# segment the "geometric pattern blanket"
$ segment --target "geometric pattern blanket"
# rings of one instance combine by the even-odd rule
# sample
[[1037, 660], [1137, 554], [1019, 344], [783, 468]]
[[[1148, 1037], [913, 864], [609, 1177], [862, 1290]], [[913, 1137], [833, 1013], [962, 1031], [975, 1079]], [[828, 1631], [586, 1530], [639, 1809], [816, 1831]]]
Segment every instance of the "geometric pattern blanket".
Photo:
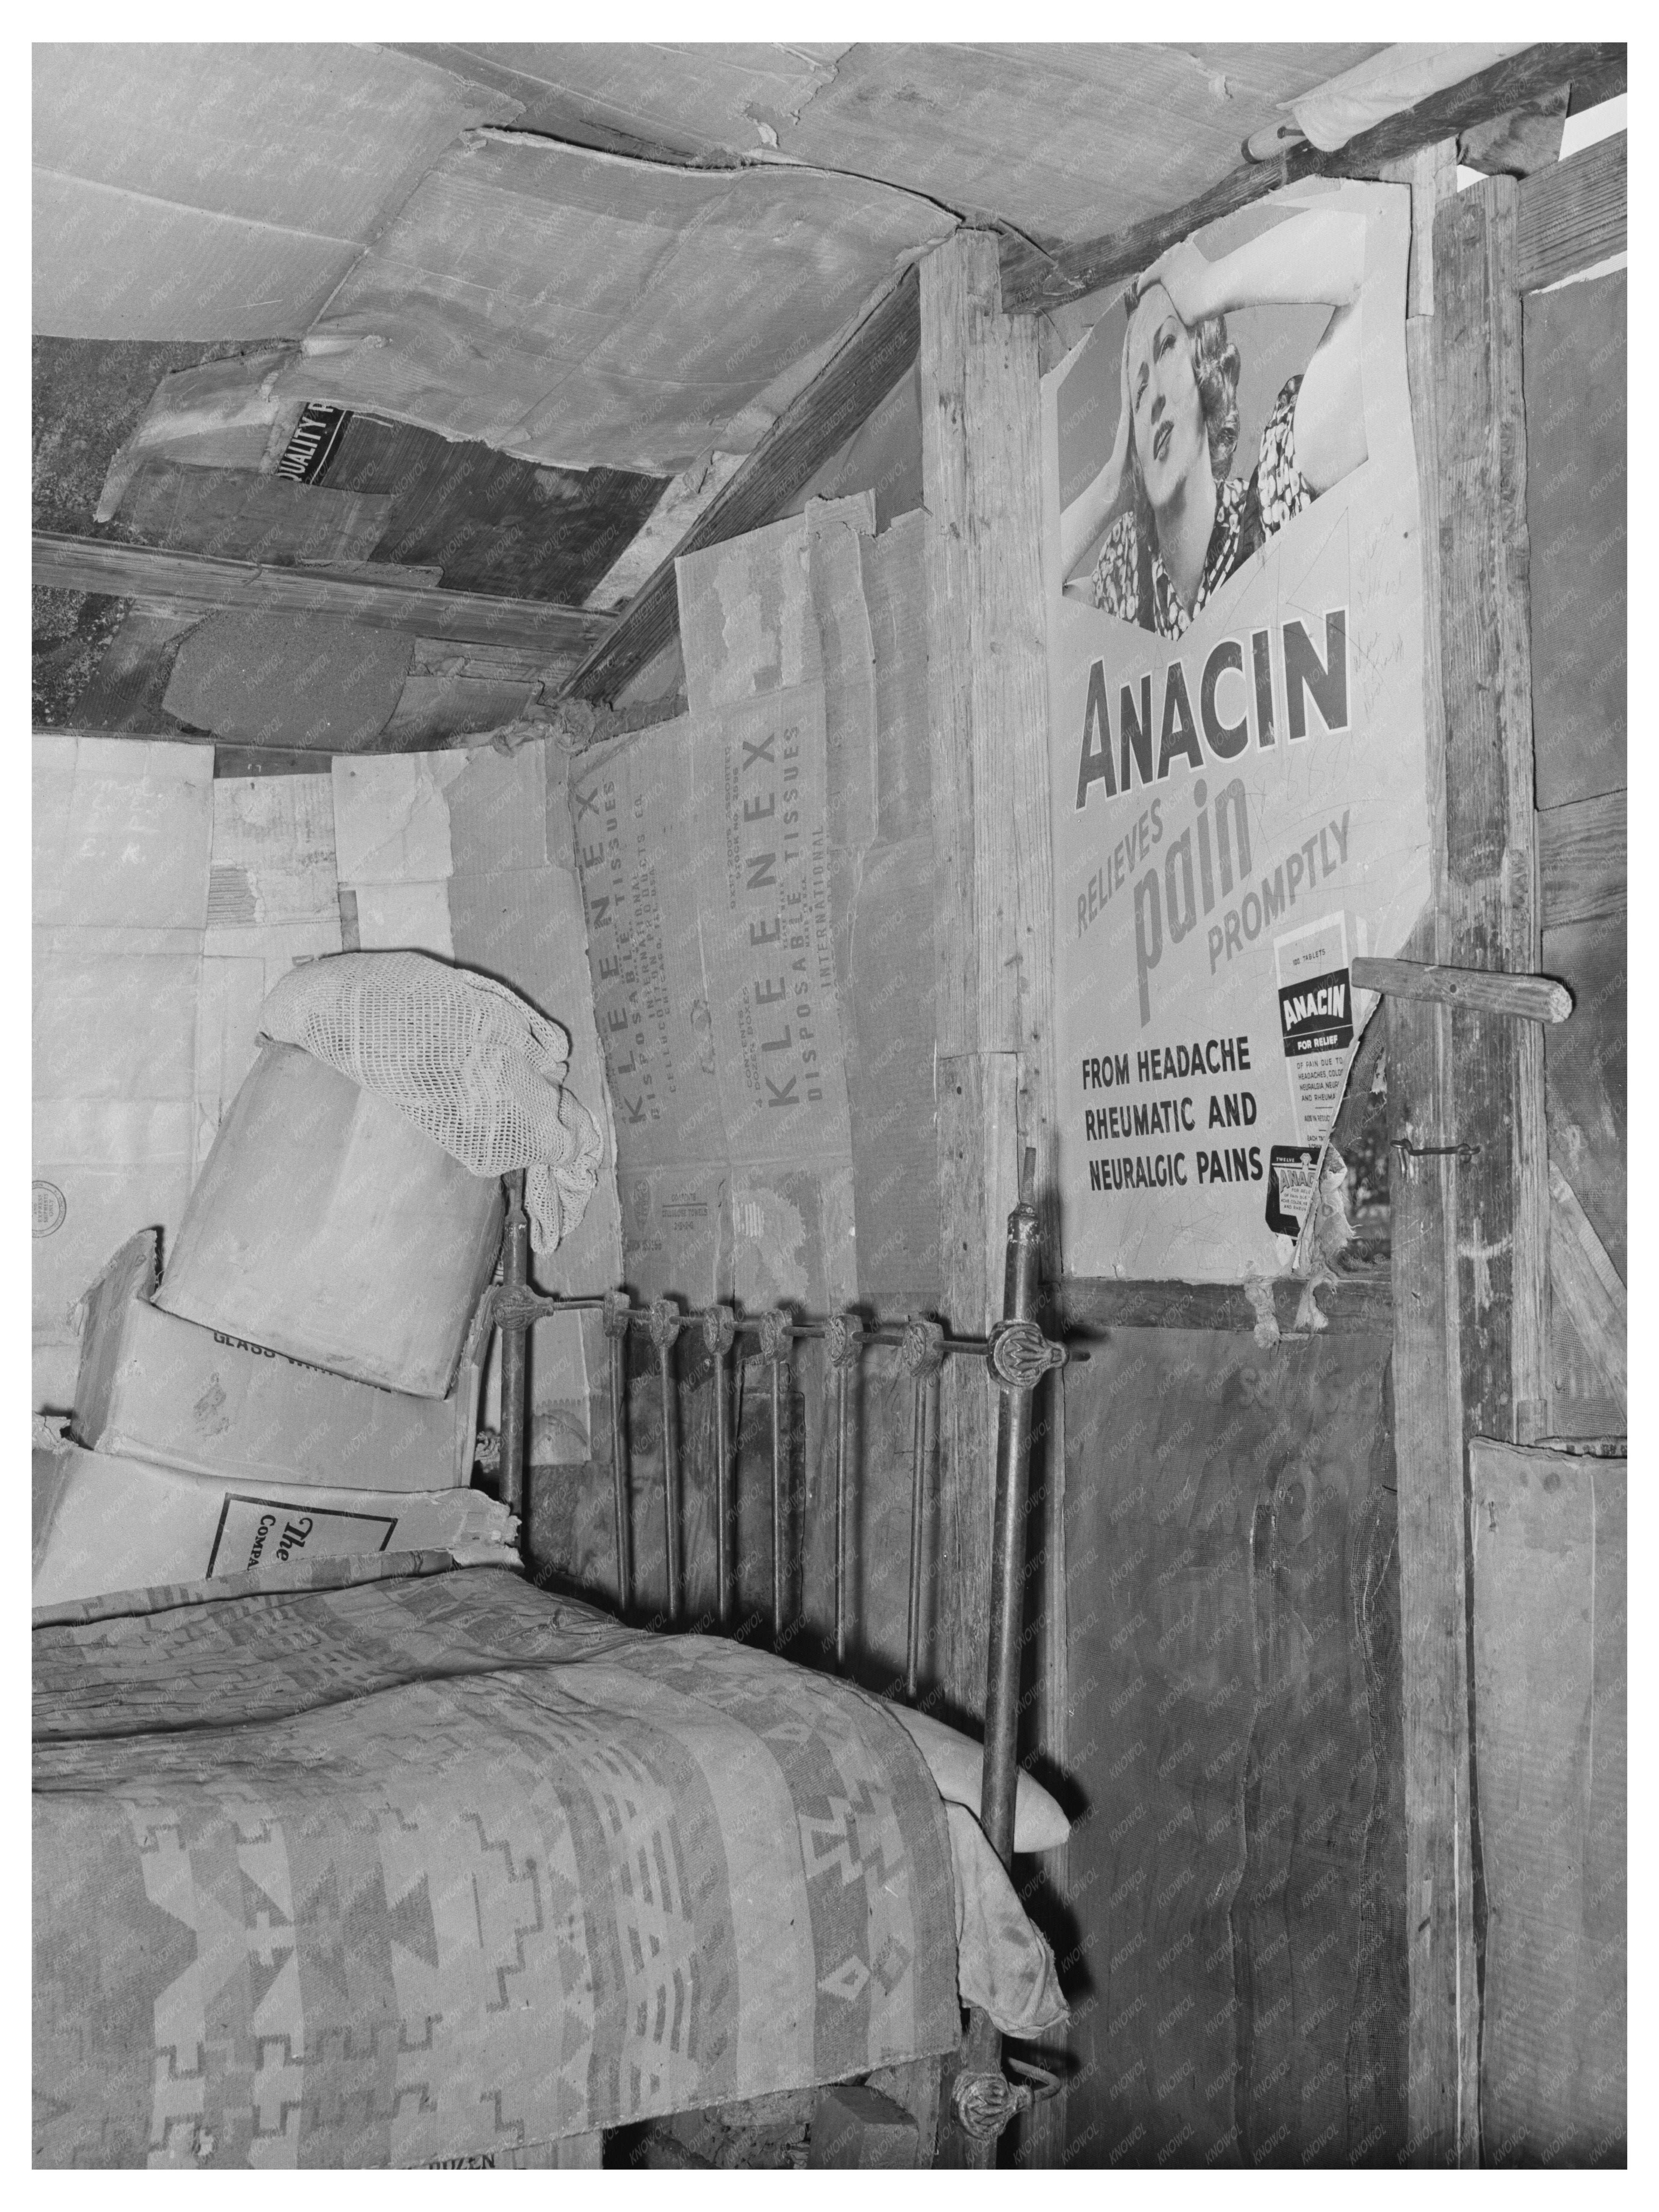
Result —
[[495, 1565], [459, 1568], [443, 1553], [318, 1561], [280, 1590], [226, 1581], [137, 1593], [37, 1616], [34, 1641], [33, 2163], [63, 2166], [402, 2166], [524, 2147], [672, 2112], [832, 2081], [957, 2046], [959, 2025], [951, 1861], [945, 1810], [919, 1750], [876, 1698], [732, 1641], [636, 1632]]

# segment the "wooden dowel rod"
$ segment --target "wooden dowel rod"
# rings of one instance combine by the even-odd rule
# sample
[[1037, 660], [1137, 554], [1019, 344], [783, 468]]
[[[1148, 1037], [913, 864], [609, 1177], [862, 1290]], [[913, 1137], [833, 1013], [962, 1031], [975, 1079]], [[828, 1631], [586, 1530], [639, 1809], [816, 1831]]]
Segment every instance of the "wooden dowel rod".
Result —
[[1419, 963], [1402, 960], [1361, 957], [1352, 960], [1351, 972], [1353, 988], [1372, 990], [1389, 995], [1551, 1024], [1564, 1023], [1572, 1012], [1572, 995], [1565, 984], [1547, 976]]

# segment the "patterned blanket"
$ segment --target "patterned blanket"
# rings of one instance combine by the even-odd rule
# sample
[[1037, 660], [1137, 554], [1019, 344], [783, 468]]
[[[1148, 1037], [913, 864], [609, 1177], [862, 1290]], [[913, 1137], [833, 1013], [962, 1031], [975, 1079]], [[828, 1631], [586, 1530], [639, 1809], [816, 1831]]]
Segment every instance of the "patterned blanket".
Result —
[[313, 1587], [259, 1592], [204, 1583], [60, 1611], [34, 1629], [34, 2163], [40, 2166], [393, 2166], [511, 2148], [687, 2108], [825, 2081], [956, 2046], [959, 2029], [951, 1863], [945, 1811], [919, 1751], [878, 1702], [848, 1686], [727, 1641], [646, 1635], [529, 1585], [514, 1571], [422, 1556], [316, 1562]]

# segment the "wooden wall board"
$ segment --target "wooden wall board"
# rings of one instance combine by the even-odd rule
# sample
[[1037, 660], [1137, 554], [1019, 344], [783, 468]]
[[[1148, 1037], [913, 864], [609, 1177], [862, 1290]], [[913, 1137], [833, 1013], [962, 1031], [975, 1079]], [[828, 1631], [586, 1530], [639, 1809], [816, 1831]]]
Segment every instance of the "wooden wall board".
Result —
[[1628, 1025], [1626, 932], [1618, 921], [1589, 921], [1544, 933], [1545, 957], [1575, 993], [1573, 1018], [1546, 1037], [1550, 1161], [1563, 1170], [1622, 1277], [1627, 1275]]
[[1067, 1598], [1071, 1624], [1069, 1774], [1080, 1795], [1055, 1938], [1074, 2017], [1066, 2039], [1078, 2070], [1066, 2098], [1065, 2162], [1079, 2166], [1395, 2166], [1406, 2141], [1404, 1830], [1400, 1789], [1399, 1604], [1384, 1333], [1261, 1350], [1215, 1333], [1163, 1330], [1117, 1338], [1066, 1376]]
[[545, 649], [550, 659], [588, 646], [610, 632], [608, 618], [550, 602], [433, 588], [424, 579], [412, 584], [399, 566], [383, 581], [364, 563], [298, 568], [258, 564], [85, 538], [36, 532], [32, 547], [36, 584], [179, 603], [330, 616], [410, 635]]
[[[1405, 1897], [1407, 1902], [1407, 2154], [1419, 2162], [1472, 2163], [1478, 2154], [1476, 1978], [1465, 1632], [1462, 1412], [1455, 1196], [1438, 1163], [1407, 1178], [1392, 1143], [1441, 1144], [1452, 1124], [1449, 1010], [1430, 1003], [1385, 1000], [1391, 1260], [1395, 1294], [1394, 1340], [1400, 1565]], [[1406, 339], [1423, 521], [1424, 691], [1428, 807], [1436, 893], [1414, 948], [1419, 957], [1439, 955], [1449, 860], [1449, 725], [1442, 618], [1449, 540], [1444, 510], [1456, 497], [1442, 459], [1443, 387], [1438, 371], [1438, 216], [1454, 190], [1454, 147], [1443, 140], [1389, 173], [1411, 187], [1413, 220]]]
[[1625, 250], [1627, 243], [1627, 133], [1620, 131], [1562, 161], [1543, 166], [1527, 177], [1521, 191], [1516, 281], [1522, 292], [1540, 289]]
[[1544, 932], [1582, 922], [1601, 921], [1625, 922], [1628, 906], [1627, 802], [1623, 788], [1539, 812], [1538, 830], [1541, 926]]
[[1527, 520], [1531, 548], [1532, 659], [1537, 805], [1543, 811], [1624, 788], [1626, 781], [1626, 631], [1627, 279], [1618, 271], [1553, 292], [1528, 295], [1523, 307]]
[[1474, 1551], [1473, 1645], [1484, 1862], [1490, 1906], [1481, 2071], [1483, 2133], [1486, 2159], [1496, 2166], [1620, 2166], [1626, 2157], [1626, 1466], [1623, 1460], [1516, 1449], [1477, 1439], [1472, 1449]]
[[[1057, 1312], [1066, 1328], [1090, 1334], [1103, 1329], [1207, 1328], [1253, 1336], [1265, 1318], [1244, 1285], [1069, 1277], [1054, 1287]], [[1358, 1273], [1322, 1284], [1310, 1292], [1306, 1283], [1288, 1277], [1269, 1285], [1273, 1323], [1281, 1334], [1370, 1334], [1388, 1328], [1393, 1309], [1393, 1285], [1385, 1260]], [[1318, 1322], [1304, 1313], [1304, 1296]]]

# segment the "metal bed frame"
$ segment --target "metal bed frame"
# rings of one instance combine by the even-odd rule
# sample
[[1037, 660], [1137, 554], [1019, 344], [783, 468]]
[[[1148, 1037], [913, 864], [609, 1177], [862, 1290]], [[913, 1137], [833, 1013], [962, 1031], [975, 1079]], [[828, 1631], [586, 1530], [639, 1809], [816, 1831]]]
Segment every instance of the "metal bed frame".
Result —
[[[1036, 1320], [1041, 1236], [1031, 1191], [1036, 1154], [1026, 1152], [1020, 1200], [1008, 1218], [1003, 1314], [987, 1337], [958, 1336], [931, 1319], [869, 1324], [850, 1310], [805, 1320], [781, 1308], [746, 1316], [721, 1303], [688, 1315], [665, 1296], [636, 1307], [622, 1291], [580, 1297], [539, 1293], [528, 1282], [529, 1237], [522, 1170], [507, 1174], [501, 1279], [494, 1288], [493, 1322], [501, 1331], [500, 1494], [526, 1529], [526, 1333], [536, 1321], [559, 1314], [599, 1310], [607, 1341], [616, 1555], [621, 1613], [634, 1607], [625, 1351], [629, 1330], [645, 1331], [656, 1352], [659, 1381], [668, 1628], [681, 1626], [680, 1472], [672, 1349], [684, 1329], [698, 1327], [714, 1367], [718, 1625], [729, 1629], [732, 1606], [730, 1362], [738, 1337], [753, 1338], [770, 1369], [773, 1637], [781, 1646], [786, 1628], [784, 1379], [795, 1341], [822, 1340], [835, 1382], [834, 1654], [838, 1672], [847, 1662], [848, 1384], [867, 1346], [896, 1346], [913, 1382], [911, 1496], [905, 1698], [916, 1703], [920, 1660], [923, 1519], [930, 1470], [939, 1460], [939, 1380], [946, 1358], [983, 1359], [997, 1401], [994, 1522], [981, 1824], [1006, 1867], [1012, 1861], [1016, 1794], [1018, 1671], [1034, 1392], [1047, 1373], [1066, 1364], [1066, 1348], [1045, 1336]], [[1023, 2080], [1012, 2084], [1003, 2071], [1000, 2034], [987, 2015], [973, 2007], [960, 2053], [945, 2063], [958, 2137], [940, 2131], [947, 2165], [992, 2166], [997, 2138], [1015, 2112], [1059, 2086], [1043, 2069], [1009, 2061]]]

